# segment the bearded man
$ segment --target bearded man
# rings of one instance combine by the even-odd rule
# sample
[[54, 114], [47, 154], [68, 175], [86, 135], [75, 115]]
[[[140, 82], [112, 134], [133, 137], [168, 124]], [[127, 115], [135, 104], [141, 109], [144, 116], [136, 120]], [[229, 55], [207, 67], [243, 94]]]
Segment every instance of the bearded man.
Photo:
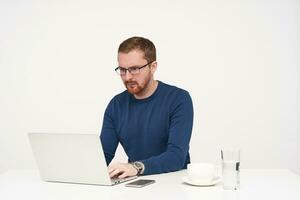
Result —
[[[153, 43], [148, 39], [141, 37], [132, 37], [122, 42], [118, 49], [118, 66], [115, 70], [122, 80], [126, 88], [125, 91], [115, 96], [109, 103], [104, 114], [103, 123], [100, 137], [110, 176], [115, 177], [122, 178], [139, 175], [145, 175], [163, 173], [175, 171], [186, 168], [188, 163], [190, 163], [189, 146], [192, 131], [193, 121], [193, 106], [191, 97], [187, 91], [154, 79], [154, 74], [157, 68], [156, 49]], [[120, 163], [110, 164], [114, 156], [119, 142], [128, 156], [128, 163]]]

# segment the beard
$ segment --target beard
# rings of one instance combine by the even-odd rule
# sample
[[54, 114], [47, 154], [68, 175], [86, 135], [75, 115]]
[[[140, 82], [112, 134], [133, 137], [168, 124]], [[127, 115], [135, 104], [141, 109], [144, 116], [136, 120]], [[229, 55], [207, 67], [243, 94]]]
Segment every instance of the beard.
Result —
[[151, 77], [149, 76], [147, 76], [140, 84], [136, 81], [132, 80], [126, 81], [124, 82], [125, 86], [126, 87], [128, 92], [134, 95], [137, 95], [143, 93], [145, 91], [151, 80]]

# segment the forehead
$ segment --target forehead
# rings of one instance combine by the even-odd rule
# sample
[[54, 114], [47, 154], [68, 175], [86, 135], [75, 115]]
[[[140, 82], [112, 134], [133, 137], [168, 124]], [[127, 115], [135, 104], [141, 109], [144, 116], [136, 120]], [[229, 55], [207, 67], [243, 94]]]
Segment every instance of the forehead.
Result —
[[144, 57], [144, 52], [143, 52], [139, 50], [133, 50], [127, 53], [121, 53], [123, 52], [118, 53], [118, 60], [119, 66], [126, 67], [128, 67], [138, 65], [144, 64], [146, 60]]

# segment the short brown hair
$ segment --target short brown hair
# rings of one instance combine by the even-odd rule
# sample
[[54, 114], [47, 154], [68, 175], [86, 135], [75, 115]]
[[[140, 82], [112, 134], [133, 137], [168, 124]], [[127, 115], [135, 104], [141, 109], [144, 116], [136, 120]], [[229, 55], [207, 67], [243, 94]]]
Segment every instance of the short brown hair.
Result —
[[133, 50], [141, 50], [143, 53], [144, 51], [144, 57], [148, 62], [155, 61], [156, 61], [156, 49], [154, 44], [148, 39], [141, 37], [132, 37], [127, 39], [121, 43], [118, 49], [118, 53], [128, 53]]

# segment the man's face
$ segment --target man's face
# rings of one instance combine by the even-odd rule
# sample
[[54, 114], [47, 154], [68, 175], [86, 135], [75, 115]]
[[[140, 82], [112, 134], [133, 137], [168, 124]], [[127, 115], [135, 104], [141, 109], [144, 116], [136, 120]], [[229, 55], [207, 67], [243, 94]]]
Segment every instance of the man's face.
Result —
[[[127, 71], [125, 75], [121, 75], [122, 80], [129, 93], [137, 95], [141, 94], [145, 89], [148, 85], [153, 76], [153, 74], [155, 70], [148, 68], [152, 64], [148, 64], [150, 65], [143, 68], [141, 68], [139, 73], [134, 75]], [[148, 63], [148, 61], [144, 58], [144, 54], [142, 51], [138, 50], [132, 50], [131, 52], [125, 53], [120, 52], [118, 55], [118, 62], [120, 67], [128, 69], [128, 68], [135, 67], [140, 67]]]

